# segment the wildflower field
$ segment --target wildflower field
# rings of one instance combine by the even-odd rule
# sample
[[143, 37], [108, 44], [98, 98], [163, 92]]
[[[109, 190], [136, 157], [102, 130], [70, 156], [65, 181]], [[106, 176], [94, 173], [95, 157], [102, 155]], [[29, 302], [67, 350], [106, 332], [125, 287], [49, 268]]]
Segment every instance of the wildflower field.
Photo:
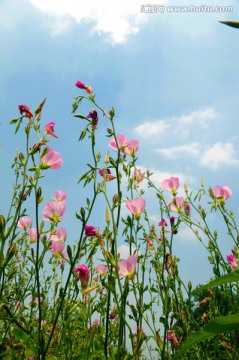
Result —
[[[80, 205], [75, 214], [79, 225], [75, 231], [76, 243], [67, 238], [67, 228], [60, 226], [67, 207], [67, 193], [62, 189], [56, 188], [50, 199], [45, 197], [41, 178], [47, 178], [49, 172], [61, 168], [64, 164], [60, 153], [53, 149], [52, 140], [61, 141], [57, 135], [57, 123], [44, 121], [44, 99], [34, 111], [26, 103], [18, 106], [20, 116], [9, 121], [15, 132], [25, 136], [25, 148], [18, 150], [12, 165], [15, 176], [12, 198], [6, 213], [0, 215], [0, 328], [1, 336], [0, 359], [53, 359], [91, 360], [156, 359], [239, 359], [239, 299], [238, 286], [239, 236], [237, 219], [227, 206], [227, 200], [233, 195], [229, 185], [215, 183], [207, 190], [202, 181], [198, 190], [193, 192], [176, 177], [166, 178], [158, 188], [151, 179], [153, 174], [138, 167], [137, 153], [140, 145], [138, 140], [130, 138], [130, 134], [120, 134], [119, 124], [115, 125], [115, 111], [113, 107], [107, 110], [98, 104], [92, 88], [78, 80], [76, 84], [78, 95], [74, 97], [72, 112], [82, 129], [79, 135], [79, 142], [85, 142], [85, 151], [91, 155], [91, 161], [79, 179], [79, 186], [89, 189], [90, 197], [80, 199]], [[207, 283], [193, 288], [191, 281], [185, 283], [178, 266], [180, 260], [174, 252], [174, 244], [182, 226], [190, 229], [192, 238], [196, 239], [207, 252], [213, 276]], [[228, 255], [224, 256], [218, 244], [218, 231], [210, 227], [208, 217], [212, 212], [227, 231]], [[97, 131], [102, 121], [107, 122], [108, 149], [98, 149]], [[151, 193], [158, 210], [157, 224], [150, 219], [146, 197], [147, 193]], [[101, 227], [95, 226], [96, 218], [92, 211], [98, 203], [105, 220]], [[128, 249], [128, 256], [123, 258], [118, 249], [124, 243]], [[81, 114], [81, 102], [89, 104], [89, 114]], [[178, 195], [180, 185], [183, 189], [184, 195]]]

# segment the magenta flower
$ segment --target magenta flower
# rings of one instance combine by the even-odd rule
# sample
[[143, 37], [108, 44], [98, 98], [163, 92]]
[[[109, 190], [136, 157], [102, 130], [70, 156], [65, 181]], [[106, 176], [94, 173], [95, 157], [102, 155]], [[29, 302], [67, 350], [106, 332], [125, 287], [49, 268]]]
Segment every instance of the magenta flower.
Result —
[[85, 225], [85, 229], [84, 227], [85, 232], [85, 236], [89, 237], [94, 236], [99, 236], [100, 234], [97, 228], [94, 227], [89, 225]]
[[32, 221], [30, 217], [22, 217], [18, 220], [17, 227], [18, 227], [24, 230], [25, 230], [32, 225]]
[[49, 148], [49, 151], [41, 158], [42, 168], [45, 169], [51, 168], [52, 169], [57, 169], [63, 166], [63, 161], [59, 152], [57, 152]]
[[230, 264], [232, 267], [237, 268], [238, 266], [237, 261], [233, 254], [229, 254], [228, 256], [227, 254], [227, 258], [228, 264]]
[[20, 114], [30, 119], [33, 118], [33, 114], [31, 113], [30, 108], [25, 104], [21, 104], [23, 105], [18, 105], [18, 107]]
[[179, 178], [175, 177], [171, 177], [168, 179], [166, 179], [161, 182], [162, 187], [167, 191], [172, 193], [173, 196], [175, 196], [177, 192], [177, 190], [179, 186]]
[[219, 202], [223, 202], [230, 198], [232, 194], [232, 190], [227, 186], [223, 186], [216, 185], [212, 190], [212, 192], [214, 196]]
[[50, 237], [50, 241], [60, 242], [64, 242], [65, 241], [67, 237], [67, 233], [65, 228], [62, 227], [57, 230], [55, 234]]
[[53, 198], [52, 199], [53, 201], [64, 202], [65, 202], [65, 201], [67, 197], [65, 192], [61, 190], [57, 190], [59, 191], [56, 191]]
[[119, 274], [126, 277], [126, 276], [130, 278], [129, 279], [133, 280], [136, 270], [136, 265], [138, 260], [138, 256], [136, 255], [130, 255], [127, 260], [121, 260], [118, 262]]
[[104, 265], [101, 264], [97, 266], [96, 267], [95, 269], [99, 272], [100, 275], [105, 275], [108, 271], [108, 267]]
[[61, 221], [66, 209], [64, 202], [60, 202], [54, 201], [55, 202], [51, 202], [47, 203], [43, 209], [43, 215], [44, 219], [53, 223], [56, 224]]
[[73, 269], [75, 270], [73, 271], [78, 272], [78, 277], [81, 282], [82, 289], [86, 289], [88, 285], [90, 277], [90, 271], [86, 265], [83, 264]]
[[170, 210], [176, 212], [180, 212], [184, 207], [184, 205], [185, 201], [183, 197], [175, 197], [175, 198], [170, 200], [167, 204], [169, 206]]
[[44, 129], [46, 134], [48, 134], [53, 137], [58, 138], [58, 137], [54, 132], [54, 130], [55, 122], [50, 122], [46, 125], [45, 125]]
[[78, 81], [75, 83], [76, 87], [77, 87], [81, 89], [85, 90], [91, 95], [93, 91], [92, 87], [90, 86], [86, 86], [83, 82], [79, 81]]
[[162, 219], [159, 223], [158, 225], [161, 226], [166, 226], [164, 227], [168, 226], [168, 225], [165, 219]]
[[37, 230], [36, 228], [33, 228], [29, 229], [28, 233], [28, 237], [30, 241], [30, 243], [34, 243], [37, 242]]
[[136, 219], [137, 220], [139, 220], [142, 212], [144, 211], [146, 204], [146, 203], [145, 199], [141, 198], [136, 198], [130, 201], [126, 201], [126, 206], [128, 209], [128, 210], [132, 212]]
[[117, 178], [116, 177], [112, 175], [111, 176], [111, 171], [107, 168], [102, 168], [104, 169], [100, 169], [98, 172], [100, 176], [104, 177], [105, 181], [108, 182], [113, 180]]
[[62, 258], [62, 255], [65, 259], [67, 255], [66, 256], [66, 251], [65, 247], [63, 243], [59, 241], [51, 241], [50, 249], [51, 253], [56, 257], [54, 258]]

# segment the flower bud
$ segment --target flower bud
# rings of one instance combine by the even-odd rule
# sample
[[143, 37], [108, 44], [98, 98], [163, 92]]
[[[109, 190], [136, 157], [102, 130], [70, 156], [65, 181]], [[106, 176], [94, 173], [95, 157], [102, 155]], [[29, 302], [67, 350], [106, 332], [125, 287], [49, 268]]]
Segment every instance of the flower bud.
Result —
[[0, 233], [3, 238], [4, 234], [6, 224], [6, 221], [3, 215], [0, 215]]

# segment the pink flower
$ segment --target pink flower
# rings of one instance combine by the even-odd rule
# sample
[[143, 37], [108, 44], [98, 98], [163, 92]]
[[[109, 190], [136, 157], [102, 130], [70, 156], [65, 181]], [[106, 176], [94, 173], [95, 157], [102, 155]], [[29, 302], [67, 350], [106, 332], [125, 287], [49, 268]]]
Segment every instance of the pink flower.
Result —
[[50, 241], [54, 241], [63, 242], [66, 240], [67, 236], [66, 229], [64, 228], [59, 228], [56, 232], [55, 234], [50, 237]]
[[30, 108], [25, 104], [21, 104], [23, 105], [18, 105], [18, 107], [20, 114], [30, 119], [33, 118], [33, 114], [31, 113]]
[[111, 171], [107, 168], [102, 168], [104, 169], [100, 169], [98, 172], [100, 176], [104, 177], [105, 181], [108, 182], [113, 180], [117, 178], [116, 177], [112, 175], [111, 176]]
[[101, 265], [98, 265], [95, 269], [98, 271], [100, 275], [105, 275], [108, 271], [108, 267], [104, 265], [100, 264]]
[[137, 185], [138, 184], [142, 182], [144, 178], [145, 172], [137, 169], [136, 170], [135, 168], [134, 173], [132, 177], [133, 180], [136, 181]]
[[17, 227], [18, 227], [24, 230], [25, 230], [32, 225], [32, 221], [30, 217], [22, 217], [18, 220]]
[[54, 201], [55, 202], [51, 202], [47, 203], [43, 209], [43, 214], [44, 220], [46, 220], [55, 223], [55, 224], [61, 221], [66, 209], [64, 202], [60, 202]]
[[123, 136], [123, 135], [120, 134], [116, 136], [118, 147], [117, 146], [115, 139], [111, 139], [109, 145], [114, 151], [118, 152], [118, 149], [125, 154], [127, 154], [133, 156], [138, 151], [139, 147], [139, 142], [138, 140], [128, 139]]
[[67, 197], [65, 192], [61, 190], [57, 190], [59, 191], [56, 191], [53, 198], [52, 199], [53, 201], [64, 202], [65, 202], [65, 201]]
[[131, 279], [133, 280], [136, 270], [136, 265], [138, 260], [138, 256], [136, 255], [130, 255], [127, 260], [120, 260], [118, 263], [119, 270], [119, 274], [126, 277], [127, 276]]
[[214, 196], [219, 202], [223, 202], [229, 198], [230, 198], [232, 194], [232, 190], [227, 186], [223, 186], [216, 185], [212, 190], [212, 192]]
[[83, 83], [79, 81], [78, 81], [75, 83], [76, 87], [77, 87], [81, 89], [85, 90], [91, 95], [93, 91], [92, 87], [88, 86], [87, 86]]
[[42, 168], [45, 169], [51, 168], [52, 169], [57, 169], [63, 166], [63, 161], [59, 152], [57, 152], [49, 148], [49, 151], [41, 158]]
[[161, 182], [162, 187], [167, 191], [172, 193], [173, 196], [175, 196], [177, 192], [177, 190], [179, 186], [179, 178], [175, 177], [171, 177], [168, 179], [166, 179]]
[[78, 277], [81, 282], [82, 289], [86, 289], [88, 285], [90, 277], [90, 271], [86, 265], [83, 264], [73, 270], [76, 272], [78, 272]]
[[29, 229], [28, 233], [28, 237], [30, 241], [31, 244], [37, 242], [37, 230], [36, 228], [32, 228], [30, 229]]
[[58, 138], [58, 137], [54, 132], [54, 128], [55, 122], [50, 122], [46, 125], [45, 125], [44, 129], [46, 134], [48, 134], [56, 138]]
[[165, 219], [162, 219], [159, 223], [158, 225], [161, 226], [168, 226], [168, 225]]
[[94, 236], [98, 236], [100, 234], [97, 228], [94, 227], [89, 225], [85, 225], [84, 231], [85, 229], [85, 235], [88, 237]]
[[141, 198], [136, 198], [130, 201], [126, 201], [126, 206], [130, 212], [131, 211], [133, 213], [137, 221], [138, 219], [139, 221], [142, 212], [144, 211], [146, 204], [146, 203], [145, 199]]
[[59, 241], [51, 241], [51, 244], [50, 249], [51, 253], [56, 257], [54, 258], [62, 258], [62, 254], [65, 259], [66, 257], [66, 251], [65, 247], [63, 243]]
[[151, 245], [153, 245], [153, 243], [152, 239], [148, 238], [146, 238], [146, 242]]
[[170, 210], [176, 212], [180, 212], [184, 207], [184, 203], [185, 201], [183, 197], [175, 197], [175, 198], [170, 200], [167, 204], [169, 206]]
[[139, 149], [139, 141], [137, 140], [131, 139], [127, 139], [127, 146], [124, 150], [124, 153], [131, 156], [134, 156], [135, 154]]
[[43, 297], [37, 298], [39, 297], [35, 298], [33, 302], [36, 304], [40, 303], [39, 302], [39, 299], [41, 303], [43, 301]]
[[228, 264], [229, 264], [235, 268], [239, 267], [238, 266], [237, 261], [233, 254], [229, 254], [228, 256], [227, 254], [227, 258]]
[[123, 152], [124, 152], [125, 146], [126, 148], [128, 144], [127, 143], [127, 139], [122, 135], [120, 134], [116, 136], [117, 141], [118, 145], [118, 147], [117, 146], [116, 142], [114, 138], [110, 141], [109, 145], [114, 151], [118, 152], [118, 148], [119, 146], [119, 150]]

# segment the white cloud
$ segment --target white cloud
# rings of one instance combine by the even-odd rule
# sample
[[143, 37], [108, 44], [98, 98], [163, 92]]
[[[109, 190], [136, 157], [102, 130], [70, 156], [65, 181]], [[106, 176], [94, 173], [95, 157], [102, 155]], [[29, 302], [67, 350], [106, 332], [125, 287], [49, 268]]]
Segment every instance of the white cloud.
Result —
[[190, 135], [191, 137], [191, 127], [196, 128], [200, 127], [206, 129], [210, 125], [211, 121], [216, 119], [218, 118], [218, 114], [217, 113], [213, 107], [206, 107], [194, 111], [188, 114], [184, 114], [178, 117], [173, 117], [172, 120], [175, 124], [175, 133], [182, 137], [186, 137]]
[[134, 34], [138, 32], [141, 24], [147, 21], [148, 15], [140, 12], [141, 4], [136, 0], [123, 0], [116, 2], [108, 0], [93, 0], [88, 2], [81, 0], [30, 0], [31, 3], [43, 12], [54, 16], [53, 25], [52, 31], [56, 34], [66, 30], [71, 23], [75, 21], [78, 23], [85, 22], [92, 22], [92, 33], [96, 32], [100, 35], [107, 35], [107, 36], [111, 43], [115, 44], [125, 42], [131, 34]]
[[239, 161], [236, 156], [236, 154], [233, 143], [227, 142], [229, 143], [222, 143], [218, 142], [208, 149], [204, 151], [200, 162], [203, 166], [211, 168], [213, 170], [217, 170], [220, 168], [227, 166], [227, 167], [234, 166], [239, 166]]
[[159, 148], [155, 149], [155, 152], [159, 153], [164, 156], [168, 158], [178, 158], [185, 154], [187, 154], [193, 156], [197, 156], [200, 152], [200, 148], [199, 144], [195, 142], [196, 143], [191, 143], [187, 145], [175, 146], [164, 148]]
[[170, 127], [169, 123], [168, 125], [164, 120], [157, 120], [155, 121], [151, 121], [145, 122], [141, 124], [135, 128], [136, 133], [142, 137], [147, 138], [151, 138], [152, 136], [156, 136], [163, 133], [166, 129]]
[[[120, 259], [127, 259], [130, 255], [130, 249], [129, 245], [124, 244], [119, 247], [118, 248], [118, 252], [120, 255]], [[132, 254], [133, 254], [136, 248], [134, 247], [136, 246], [132, 246]]]

